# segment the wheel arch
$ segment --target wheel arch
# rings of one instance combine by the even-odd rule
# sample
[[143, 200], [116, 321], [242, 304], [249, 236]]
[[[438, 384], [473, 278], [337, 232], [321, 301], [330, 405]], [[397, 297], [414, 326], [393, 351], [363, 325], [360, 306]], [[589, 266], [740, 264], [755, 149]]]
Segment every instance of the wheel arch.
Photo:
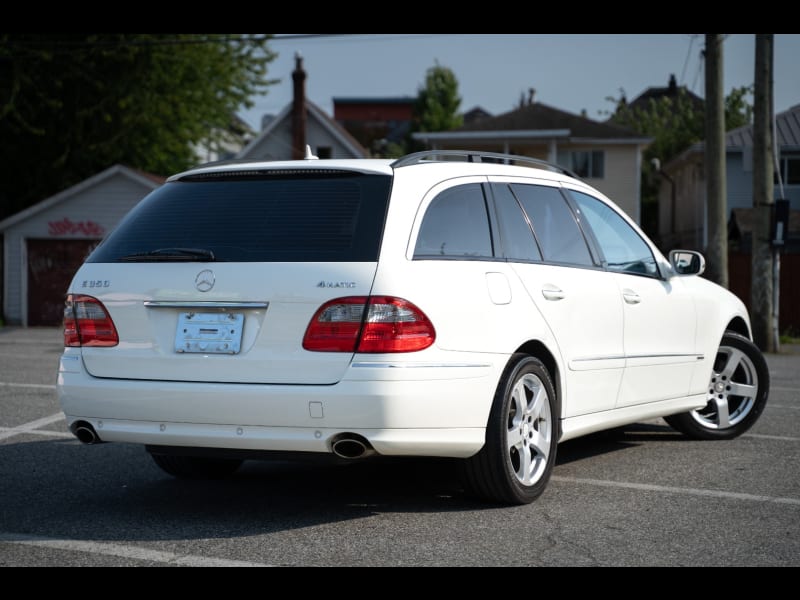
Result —
[[731, 331], [739, 334], [751, 340], [752, 338], [748, 325], [742, 317], [737, 316], [732, 319], [728, 324], [725, 331]]
[[557, 416], [556, 420], [557, 426], [556, 435], [556, 439], [560, 439], [562, 431], [561, 426], [563, 414], [562, 413], [562, 406], [563, 386], [561, 378], [561, 372], [556, 359], [552, 352], [541, 341], [535, 340], [529, 340], [520, 346], [515, 352], [529, 355], [539, 359], [544, 365], [550, 375], [556, 394], [556, 412]]

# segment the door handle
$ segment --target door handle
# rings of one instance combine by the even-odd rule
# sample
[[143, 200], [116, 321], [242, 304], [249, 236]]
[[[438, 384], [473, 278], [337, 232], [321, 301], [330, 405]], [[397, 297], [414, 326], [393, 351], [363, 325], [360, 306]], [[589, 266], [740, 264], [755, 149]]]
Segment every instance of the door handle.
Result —
[[631, 304], [637, 304], [641, 302], [641, 297], [637, 293], [632, 290], [628, 289], [624, 289], [622, 292], [623, 297], [626, 303]]
[[542, 294], [545, 299], [551, 301], [557, 301], [565, 298], [565, 293], [559, 288], [551, 284], [545, 284], [542, 288]]

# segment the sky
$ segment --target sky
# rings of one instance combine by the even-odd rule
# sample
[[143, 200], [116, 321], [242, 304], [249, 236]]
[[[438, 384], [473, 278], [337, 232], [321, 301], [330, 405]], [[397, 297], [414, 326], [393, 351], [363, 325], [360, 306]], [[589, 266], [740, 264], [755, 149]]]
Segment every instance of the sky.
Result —
[[[254, 96], [255, 106], [238, 114], [257, 131], [263, 114], [278, 114], [291, 100], [295, 51], [301, 53], [307, 74], [306, 89], [307, 97], [333, 117], [333, 97], [358, 97], [415, 96], [424, 82], [426, 71], [436, 64], [450, 68], [458, 79], [462, 113], [478, 105], [495, 116], [515, 108], [522, 93], [527, 96], [529, 88], [535, 88], [535, 100], [577, 114], [584, 108], [590, 118], [604, 120], [614, 104], [606, 99], [619, 96], [622, 90], [630, 101], [649, 87], [667, 85], [670, 74], [696, 94], [704, 97], [704, 73], [700, 54], [705, 41], [702, 34], [389, 34], [320, 35], [316, 37], [280, 39], [280, 33], [268, 44], [279, 56], [269, 64], [268, 78], [281, 80], [268, 88], [267, 96]], [[778, 113], [800, 103], [800, 34], [774, 34], [774, 109]], [[723, 45], [724, 85], [726, 95], [734, 87], [751, 85], [754, 79], [755, 34], [728, 34]]]

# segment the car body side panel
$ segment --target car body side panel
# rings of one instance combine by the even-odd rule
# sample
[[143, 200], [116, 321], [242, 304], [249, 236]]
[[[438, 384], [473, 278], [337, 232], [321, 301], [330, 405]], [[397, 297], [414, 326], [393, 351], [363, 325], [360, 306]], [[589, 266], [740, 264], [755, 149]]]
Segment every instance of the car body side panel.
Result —
[[736, 318], [742, 319], [747, 325], [748, 331], [751, 331], [750, 319], [744, 304], [737, 296], [721, 287], [699, 276], [684, 276], [681, 280], [694, 297], [698, 318], [696, 345], [699, 353], [704, 357], [695, 366], [690, 385], [690, 394], [706, 393], [715, 357], [722, 338], [729, 323]]
[[[566, 377], [565, 395], [562, 399], [564, 416], [568, 417], [611, 409], [615, 406], [624, 367], [623, 328], [623, 313], [621, 299], [615, 283], [608, 273], [598, 270], [549, 265], [516, 263], [511, 266], [524, 284], [530, 304], [529, 311], [538, 310], [552, 331], [557, 332], [557, 338]], [[559, 290], [555, 296], [552, 290]]]
[[693, 298], [680, 277], [672, 277], [667, 280], [621, 273], [610, 274], [617, 281], [624, 308], [624, 338], [626, 365], [617, 407], [687, 396], [695, 366], [700, 356], [696, 349], [696, 312]]

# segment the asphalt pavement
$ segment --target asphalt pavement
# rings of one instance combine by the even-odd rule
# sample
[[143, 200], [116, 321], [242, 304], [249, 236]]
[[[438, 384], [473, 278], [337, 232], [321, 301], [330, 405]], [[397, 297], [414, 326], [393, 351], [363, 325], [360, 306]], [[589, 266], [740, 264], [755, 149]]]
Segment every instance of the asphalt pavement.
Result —
[[770, 400], [759, 422], [746, 435], [729, 442], [699, 442], [686, 439], [658, 419], [560, 444], [552, 481], [541, 498], [528, 506], [506, 507], [483, 504], [463, 495], [450, 460], [403, 459], [367, 460], [350, 463], [248, 462], [230, 479], [212, 482], [178, 482], [161, 471], [140, 446], [124, 444], [82, 445], [69, 434], [55, 396], [55, 376], [62, 343], [60, 329], [0, 327], [0, 566], [773, 566], [800, 566], [800, 354], [795, 347], [767, 357], [772, 381]]

